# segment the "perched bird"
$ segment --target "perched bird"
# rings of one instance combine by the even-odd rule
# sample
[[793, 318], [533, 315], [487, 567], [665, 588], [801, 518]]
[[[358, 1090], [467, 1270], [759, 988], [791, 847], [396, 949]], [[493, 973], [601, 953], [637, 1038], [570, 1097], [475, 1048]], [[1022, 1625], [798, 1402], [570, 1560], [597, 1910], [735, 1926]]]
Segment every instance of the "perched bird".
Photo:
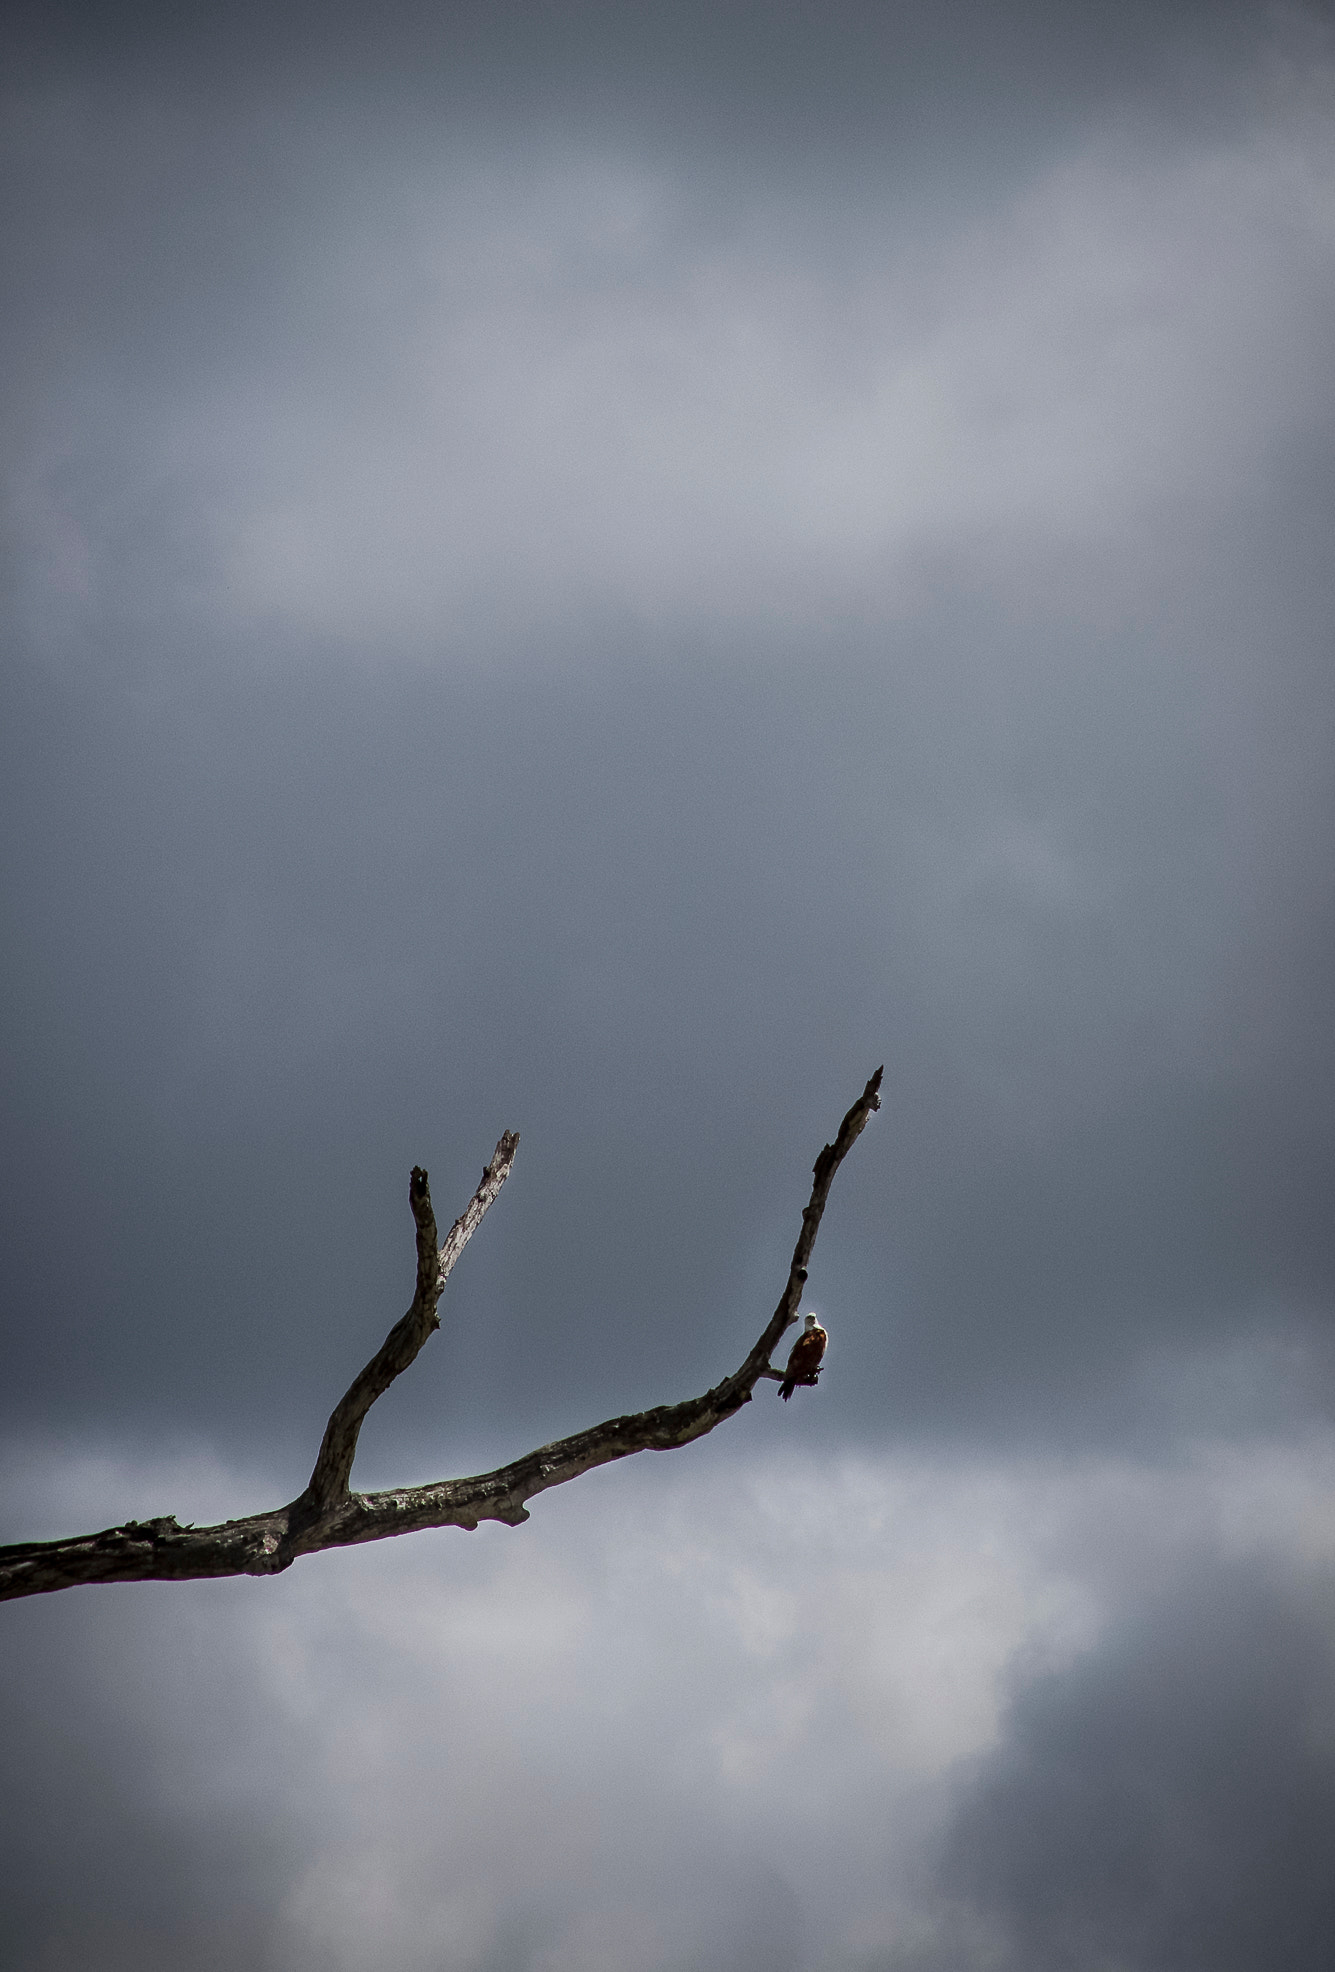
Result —
[[814, 1385], [829, 1337], [813, 1312], [805, 1316], [805, 1328], [793, 1346], [779, 1392], [784, 1401], [789, 1400], [797, 1383]]

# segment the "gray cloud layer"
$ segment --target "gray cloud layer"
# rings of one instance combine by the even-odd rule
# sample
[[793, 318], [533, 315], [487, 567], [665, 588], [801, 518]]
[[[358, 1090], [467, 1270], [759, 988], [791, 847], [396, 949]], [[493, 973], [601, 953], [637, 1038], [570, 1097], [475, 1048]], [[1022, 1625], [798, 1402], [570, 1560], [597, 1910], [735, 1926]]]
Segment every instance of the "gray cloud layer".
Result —
[[1335, 1765], [1331, 1755], [1332, 1639], [1330, 1583], [1312, 1594], [1235, 1567], [1203, 1570], [1153, 1608], [1124, 1617], [1120, 1632], [1087, 1662], [1037, 1683], [1018, 1702], [1010, 1737], [951, 1831], [944, 1884], [1002, 1924], [1013, 1953], [1001, 1962], [1036, 1968], [1082, 1966], [1109, 1954], [1122, 1964], [1247, 1968], [1277, 1959], [1297, 1969], [1326, 1963], [1335, 1905], [1323, 1836], [1335, 1811]]
[[[1306, 1528], [1328, 1511], [1333, 1291], [1331, 359], [1335, 53], [1322, 9], [1193, 8], [398, 9], [372, 33], [360, 10], [14, 10], [3, 100], [3, 237], [16, 295], [0, 349], [8, 555], [3, 593], [4, 1395], [10, 1539], [134, 1513], [228, 1514], [301, 1484], [329, 1406], [410, 1292], [406, 1172], [425, 1161], [442, 1217], [461, 1205], [502, 1126], [524, 1133], [514, 1179], [451, 1282], [447, 1329], [368, 1427], [359, 1478], [386, 1483], [479, 1464], [604, 1415], [699, 1389], [740, 1358], [774, 1303], [816, 1150], [879, 1060], [888, 1101], [838, 1182], [811, 1287], [835, 1340], [817, 1404], [755, 1403], [701, 1459], [723, 1492], [669, 1492], [691, 1529], [653, 1521], [664, 1467], [580, 1483], [549, 1527], [597, 1523], [603, 1561], [548, 1531], [341, 1561], [299, 1583], [80, 1600], [6, 1617], [21, 1775], [5, 1812], [26, 1859], [10, 1963], [512, 1968], [1007, 1966], [1261, 1964], [1263, 1929], [1303, 1966], [1329, 1914], [1305, 1833], [1328, 1817], [1329, 1562], [1319, 1540], [1225, 1535], [1181, 1473], [1208, 1440], [1215, 1500], [1283, 1497]], [[950, 1505], [883, 1552], [889, 1506], [909, 1443]], [[83, 1860], [68, 1918], [53, 1917], [61, 1830]], [[1051, 1506], [1074, 1450], [1088, 1512]], [[791, 1861], [804, 1835], [821, 1862], [815, 1889]]]
[[[401, 1169], [426, 1155], [450, 1198], [504, 1123], [527, 1131], [504, 1294], [540, 1391], [587, 1392], [595, 1338], [611, 1404], [717, 1368], [719, 1306], [771, 1290], [807, 1159], [865, 1071], [885, 1054], [897, 1120], [880, 1171], [852, 1176], [856, 1272], [833, 1283], [896, 1377], [869, 1380], [873, 1415], [1024, 1402], [1018, 1389], [1100, 1390], [1151, 1334], [1175, 1346], [1276, 1321], [1295, 1337], [1329, 1302], [1329, 506], [1323, 502], [1332, 159], [1322, 71], [1273, 57], [1220, 129], [1112, 109], [1024, 177], [900, 195], [901, 161], [858, 172], [852, 204], [765, 202], [764, 143], [722, 164], [640, 154], [606, 131], [518, 133], [509, 154], [407, 101], [397, 120], [351, 94], [298, 102], [278, 126], [247, 95], [126, 101], [83, 77], [18, 96], [10, 141], [46, 226], [15, 243], [36, 265], [12, 501], [21, 544], [8, 775], [19, 1063], [16, 1262], [46, 1307], [59, 1171], [76, 1177], [96, 1222], [104, 1282], [84, 1306], [26, 1324], [20, 1359], [56, 1405], [102, 1406], [135, 1330], [134, 1363], [171, 1325], [189, 1215], [158, 1209], [181, 1169], [208, 1206], [214, 1253], [172, 1405], [245, 1407], [259, 1338], [277, 1375], [258, 1399], [288, 1409], [313, 1312], [351, 1358], [402, 1263]], [[297, 1257], [279, 1200], [300, 1191], [332, 1212], [349, 1249]], [[512, 1382], [503, 1410], [543, 1430], [574, 1419]], [[594, 1166], [611, 1197], [577, 1245]], [[69, 1323], [90, 1388], [70, 1383]], [[615, 1307], [636, 1347], [606, 1346]]]
[[[9, 1790], [6, 1965], [221, 1964], [547, 1972], [955, 1965], [1076, 1965], [1113, 1950], [1127, 1967], [1261, 1965], [1277, 1940], [1293, 1965], [1315, 1965], [1329, 1894], [1323, 1847], [1331, 1793], [1331, 1444], [1205, 1447], [1173, 1467], [1093, 1459], [992, 1463], [876, 1457], [732, 1457], [723, 1447], [601, 1478], [543, 1502], [524, 1533], [452, 1534], [304, 1564], [281, 1582], [81, 1593], [15, 1608], [6, 1626], [5, 1731], [22, 1751]], [[183, 1459], [157, 1471], [47, 1456], [19, 1488], [87, 1513], [91, 1500], [166, 1488], [199, 1510], [259, 1479]], [[54, 1907], [47, 1856], [59, 1848], [65, 1889]]]

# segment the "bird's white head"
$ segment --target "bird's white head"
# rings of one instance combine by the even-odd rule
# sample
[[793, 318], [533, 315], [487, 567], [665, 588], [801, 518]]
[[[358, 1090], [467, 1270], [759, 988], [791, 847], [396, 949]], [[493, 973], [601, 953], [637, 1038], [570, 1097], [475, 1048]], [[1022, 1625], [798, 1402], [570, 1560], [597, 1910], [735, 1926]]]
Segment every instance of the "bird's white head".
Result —
[[809, 1331], [819, 1325], [817, 1315], [813, 1312], [808, 1312], [805, 1317], [805, 1328]]

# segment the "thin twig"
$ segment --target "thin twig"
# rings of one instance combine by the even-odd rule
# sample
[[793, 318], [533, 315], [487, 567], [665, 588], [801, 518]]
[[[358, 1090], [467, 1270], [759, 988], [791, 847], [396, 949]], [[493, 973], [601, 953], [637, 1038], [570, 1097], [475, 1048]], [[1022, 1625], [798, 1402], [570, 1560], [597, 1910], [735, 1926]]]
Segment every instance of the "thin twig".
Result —
[[304, 1496], [317, 1520], [347, 1496], [360, 1428], [372, 1405], [410, 1365], [439, 1324], [437, 1304], [453, 1266], [508, 1176], [519, 1142], [517, 1133], [504, 1132], [472, 1198], [437, 1251], [437, 1233], [426, 1170], [414, 1166], [410, 1179], [409, 1200], [417, 1227], [417, 1274], [415, 1295], [409, 1310], [393, 1327], [379, 1351], [361, 1371], [332, 1413]]

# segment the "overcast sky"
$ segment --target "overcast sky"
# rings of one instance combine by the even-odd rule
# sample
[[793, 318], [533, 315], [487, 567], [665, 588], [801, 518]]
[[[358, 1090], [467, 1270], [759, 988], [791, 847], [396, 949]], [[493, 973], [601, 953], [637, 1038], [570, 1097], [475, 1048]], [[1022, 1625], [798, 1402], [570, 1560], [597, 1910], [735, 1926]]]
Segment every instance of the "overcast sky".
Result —
[[203, 1521], [275, 1503], [304, 1484], [328, 1410], [412, 1294], [408, 1168], [422, 1162], [448, 1223], [505, 1127], [523, 1137], [512, 1180], [450, 1282], [441, 1334], [369, 1422], [355, 1477], [368, 1486], [472, 1471], [615, 1412], [695, 1394], [739, 1363], [778, 1299], [815, 1155], [879, 1062], [885, 1103], [838, 1178], [809, 1285], [832, 1341], [819, 1391], [758, 1399], [705, 1445], [591, 1476], [537, 1503], [530, 1523], [308, 1560], [277, 1581], [81, 1590], [3, 1610], [3, 1850], [25, 1858], [0, 1907], [2, 1972], [1089, 1972], [1308, 1972], [1329, 1954], [1335, 1715], [1335, 21], [1328, 7], [1243, 4], [586, 5], [494, 0], [486, 5], [9, 6], [0, 52], [3, 934], [3, 1534], [21, 1540], [167, 1511]]

